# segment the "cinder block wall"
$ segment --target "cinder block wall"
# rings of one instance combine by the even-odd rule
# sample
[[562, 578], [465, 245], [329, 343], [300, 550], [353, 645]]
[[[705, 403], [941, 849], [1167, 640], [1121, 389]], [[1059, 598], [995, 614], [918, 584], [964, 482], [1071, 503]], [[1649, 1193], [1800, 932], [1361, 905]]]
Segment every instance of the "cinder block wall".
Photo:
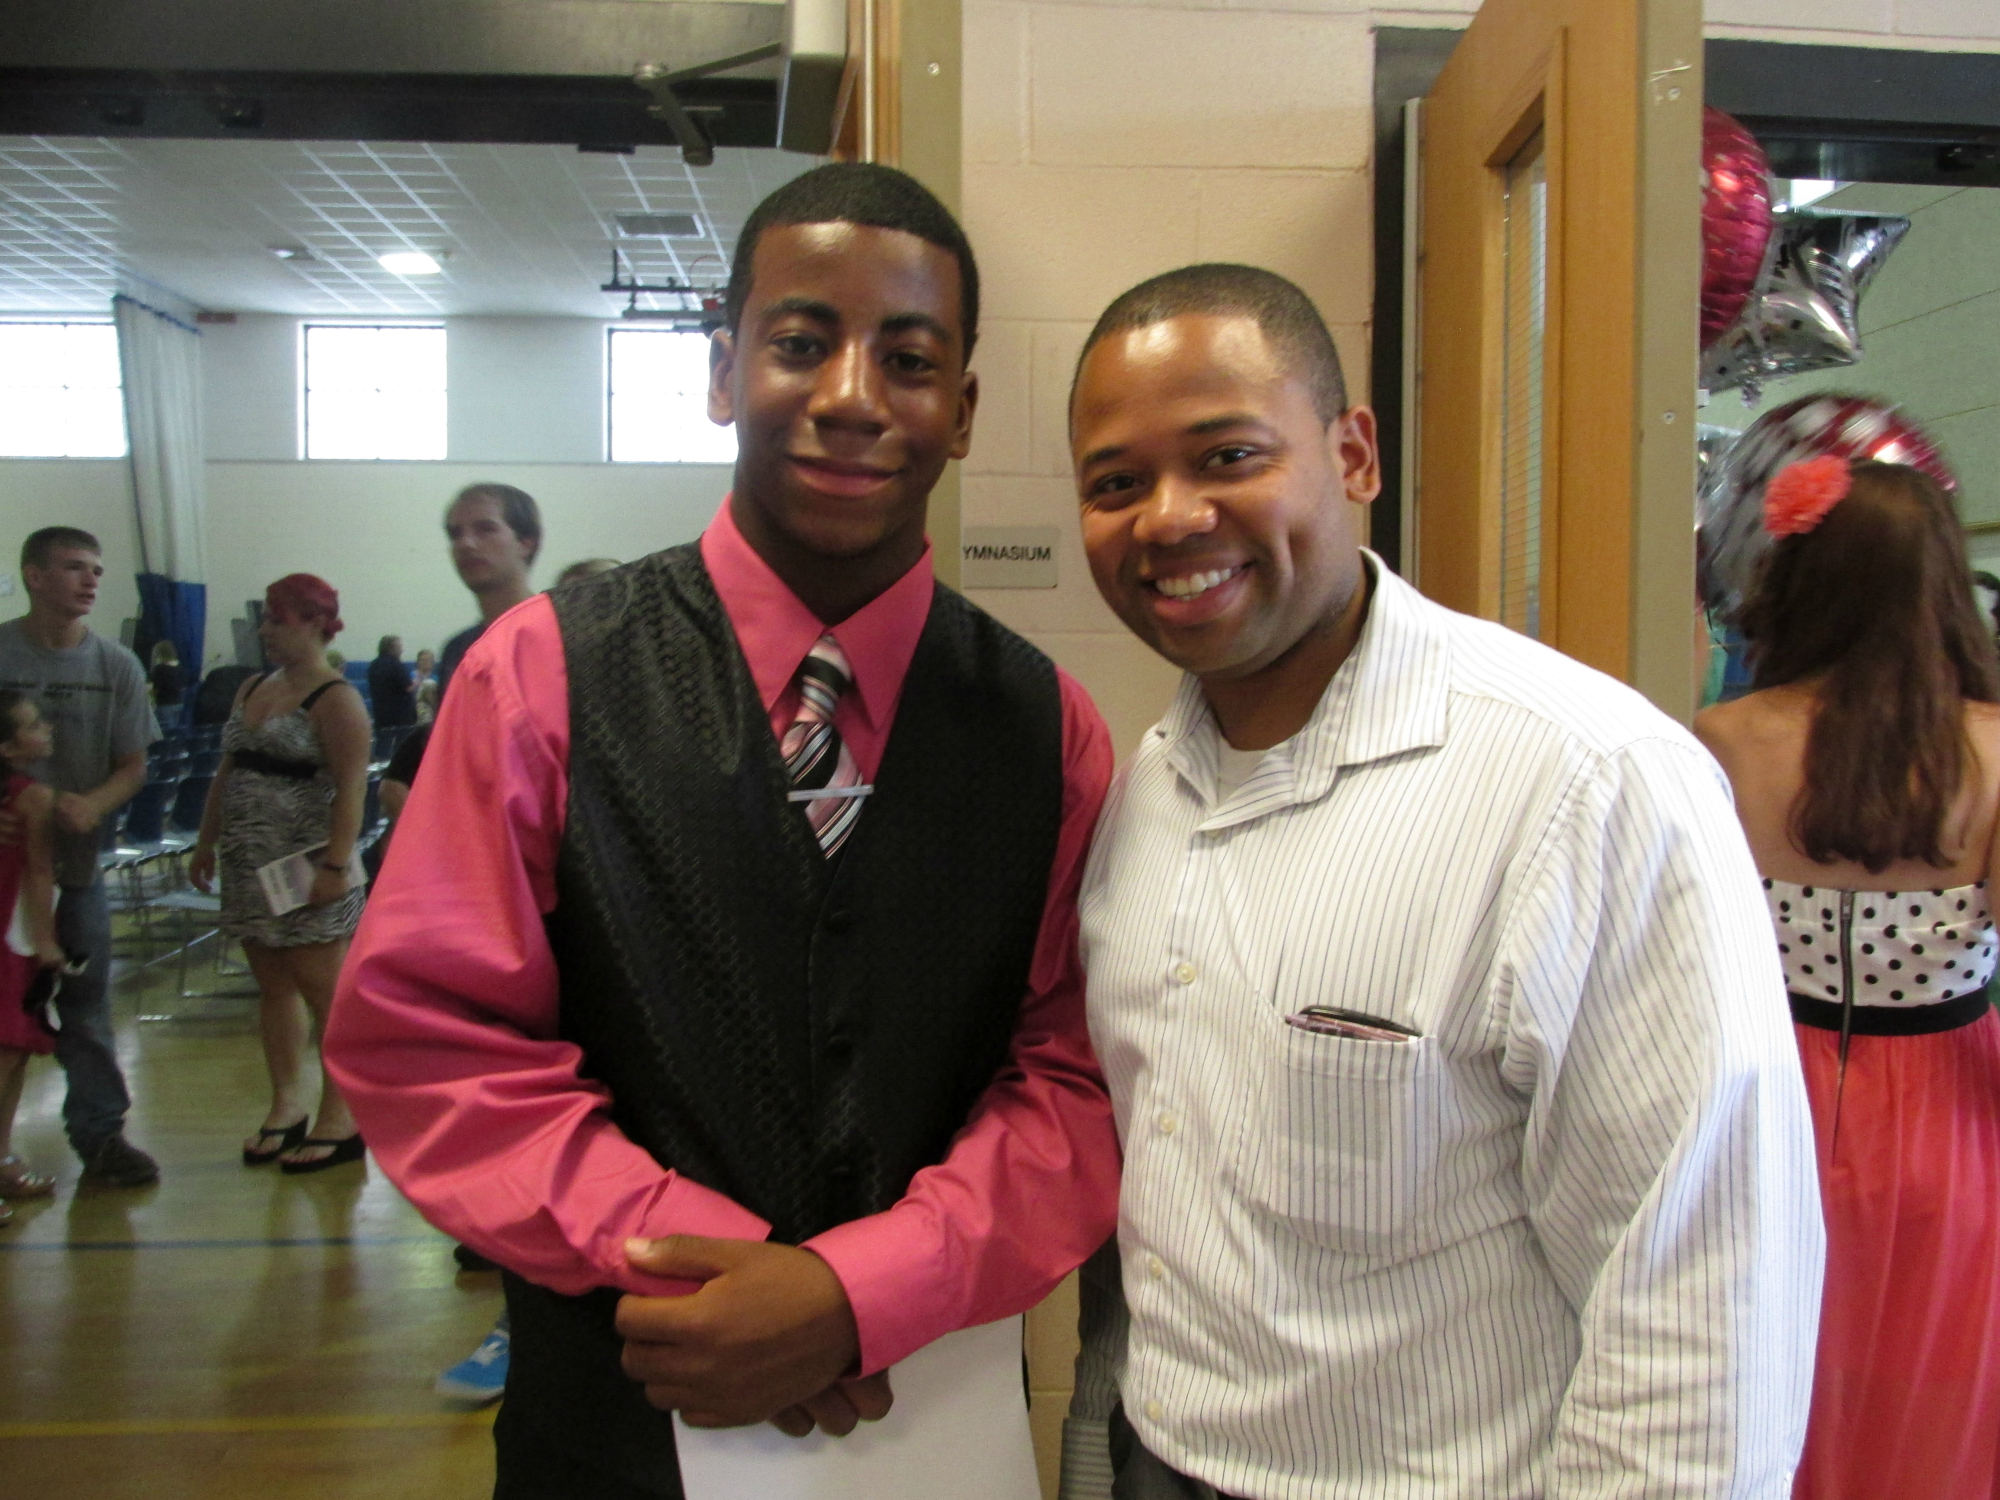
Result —
[[[1066, 394], [1075, 359], [1090, 325], [1112, 297], [1148, 275], [1197, 260], [1239, 260], [1268, 266], [1300, 282], [1332, 324], [1358, 395], [1364, 396], [1373, 271], [1369, 163], [1372, 135], [1372, 28], [1377, 13], [1351, 3], [1029, 3], [1025, 0], [967, 0], [964, 13], [964, 209], [986, 286], [980, 350], [981, 410], [962, 488], [965, 525], [1058, 525], [1063, 542], [1055, 591], [980, 591], [978, 602], [1040, 644], [1090, 690], [1107, 717], [1120, 755], [1127, 754], [1170, 696], [1177, 675], [1123, 631], [1090, 584], [1077, 536], [1066, 432]], [[1470, 6], [1451, 0], [1392, 18], [1456, 24]]]

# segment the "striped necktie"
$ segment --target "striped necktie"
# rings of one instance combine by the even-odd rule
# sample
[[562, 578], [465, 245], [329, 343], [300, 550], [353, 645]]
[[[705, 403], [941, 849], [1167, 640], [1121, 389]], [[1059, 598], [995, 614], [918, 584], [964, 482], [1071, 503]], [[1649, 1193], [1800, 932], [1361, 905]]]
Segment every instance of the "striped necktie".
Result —
[[795, 718], [782, 739], [781, 748], [792, 788], [791, 799], [800, 803], [826, 857], [836, 853], [857, 822], [864, 798], [859, 795], [823, 795], [830, 791], [859, 786], [861, 779], [852, 757], [835, 727], [834, 716], [839, 697], [851, 687], [851, 673], [843, 651], [831, 633], [824, 634], [810, 650], [798, 670], [799, 704]]

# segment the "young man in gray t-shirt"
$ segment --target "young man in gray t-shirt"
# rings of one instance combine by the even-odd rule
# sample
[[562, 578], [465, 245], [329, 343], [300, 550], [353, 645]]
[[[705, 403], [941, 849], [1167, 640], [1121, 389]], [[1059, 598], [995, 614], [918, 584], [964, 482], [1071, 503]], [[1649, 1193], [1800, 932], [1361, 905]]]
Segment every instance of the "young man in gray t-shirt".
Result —
[[[56, 1004], [61, 1027], [55, 1051], [68, 1083], [63, 1110], [66, 1133], [90, 1175], [117, 1186], [142, 1186], [158, 1180], [158, 1165], [122, 1134], [131, 1099], [117, 1060], [109, 1000], [111, 934], [106, 889], [96, 861], [110, 818], [146, 781], [146, 747], [160, 737], [142, 669], [134, 654], [86, 626], [103, 570], [99, 543], [87, 531], [53, 526], [31, 534], [21, 552], [21, 570], [30, 600], [28, 614], [0, 625], [0, 687], [29, 692], [54, 730], [54, 752], [32, 773], [56, 789], [57, 937], [67, 952], [87, 958], [83, 972], [66, 978]], [[0, 821], [0, 841], [18, 836], [10, 821]]]

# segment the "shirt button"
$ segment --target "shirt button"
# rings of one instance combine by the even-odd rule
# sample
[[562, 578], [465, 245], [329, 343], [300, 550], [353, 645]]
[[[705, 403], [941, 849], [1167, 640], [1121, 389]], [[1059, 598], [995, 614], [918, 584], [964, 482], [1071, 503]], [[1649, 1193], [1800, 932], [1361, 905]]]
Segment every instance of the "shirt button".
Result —
[[1159, 1114], [1156, 1122], [1158, 1130], [1164, 1135], [1172, 1135], [1177, 1130], [1179, 1122], [1176, 1115], [1171, 1112], [1164, 1111]]
[[1156, 1422], [1163, 1420], [1164, 1414], [1164, 1409], [1161, 1403], [1155, 1399], [1150, 1399], [1145, 1402], [1143, 1410], [1149, 1419]]
[[1155, 1281], [1163, 1280], [1166, 1275], [1166, 1268], [1157, 1256], [1150, 1254], [1147, 1258], [1147, 1274], [1149, 1278]]
[[1176, 965], [1172, 971], [1172, 977], [1178, 984], [1185, 985], [1192, 984], [1197, 977], [1197, 969], [1192, 963], [1184, 961]]

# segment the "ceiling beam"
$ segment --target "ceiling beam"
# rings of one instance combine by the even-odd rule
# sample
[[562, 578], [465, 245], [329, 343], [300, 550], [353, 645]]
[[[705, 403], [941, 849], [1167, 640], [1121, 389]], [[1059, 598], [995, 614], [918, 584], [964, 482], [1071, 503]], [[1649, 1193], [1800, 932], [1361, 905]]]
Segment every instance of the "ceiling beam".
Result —
[[[8, 0], [0, 9], [0, 66], [92, 70], [114, 69], [200, 72], [383, 74], [397, 73], [628, 78], [647, 61], [677, 69], [783, 41], [785, 6], [726, 0]], [[776, 79], [776, 65], [764, 63], [758, 76]]]

